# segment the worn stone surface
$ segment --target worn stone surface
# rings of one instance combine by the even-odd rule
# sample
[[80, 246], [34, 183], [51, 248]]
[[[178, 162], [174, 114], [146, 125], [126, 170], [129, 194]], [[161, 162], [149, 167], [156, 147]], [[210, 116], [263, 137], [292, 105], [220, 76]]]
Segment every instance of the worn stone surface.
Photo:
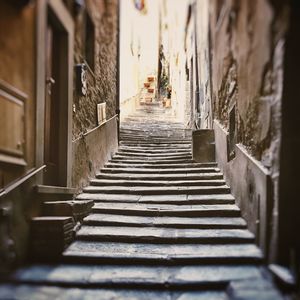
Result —
[[125, 299], [129, 300], [152, 299], [157, 299], [170, 300], [168, 299], [179, 300], [196, 299], [203, 300], [228, 300], [226, 293], [219, 291], [196, 291], [188, 292], [184, 291], [178, 292], [154, 290], [132, 290], [128, 289], [122, 290], [96, 289], [86, 289], [70, 288], [72, 289], [53, 287], [33, 287], [28, 285], [24, 285], [16, 287], [13, 285], [0, 286], [0, 291], [2, 299], [14, 299], [27, 300], [32, 299], [36, 300], [43, 299], [75, 300], [111, 299]]
[[196, 228], [200, 229], [219, 228], [224, 228], [222, 229], [231, 228], [246, 228], [246, 222], [242, 218], [236, 217], [232, 218], [226, 217], [213, 218], [205, 217], [198, 218], [189, 217], [162, 217], [140, 216], [135, 216], [108, 214], [102, 214], [98, 213], [96, 214], [92, 214], [85, 218], [84, 223], [88, 225], [109, 226], [135, 226], [144, 227], [148, 226], [159, 227], [182, 228]]
[[234, 197], [229, 194], [221, 194], [199, 195], [180, 194], [174, 195], [148, 195], [116, 194], [95, 194], [83, 193], [78, 195], [76, 199], [79, 200], [92, 200], [96, 202], [100, 201], [105, 203], [108, 202], [116, 202], [129, 203], [127, 202], [137, 203], [170, 204], [234, 204], [235, 202]]
[[[178, 186], [182, 185], [187, 186], [214, 186], [225, 185], [225, 181], [223, 180], [189, 180], [191, 181], [185, 180], [177, 180], [167, 181], [159, 180], [161, 181], [151, 180], [135, 180], [134, 183], [137, 186], [159, 186], [157, 187], [164, 186]], [[120, 185], [125, 186], [129, 186], [133, 185], [131, 180], [105, 179], [95, 179], [90, 181], [91, 185], [96, 186], [113, 186]]]
[[[220, 172], [220, 169], [216, 168], [172, 168], [162, 169], [156, 168], [158, 169], [152, 168], [143, 169], [141, 168], [112, 168], [104, 167], [106, 168], [102, 168], [101, 172], [104, 173], [132, 173], [136, 174], [140, 173], [153, 174], [167, 174], [172, 173], [170, 174], [183, 173], [191, 172], [198, 173], [205, 173]], [[147, 159], [143, 160], [147, 162]]]
[[253, 242], [254, 238], [253, 234], [246, 230], [234, 229], [190, 229], [182, 228], [178, 229], [170, 228], [153, 228], [133, 227], [127, 228], [123, 226], [110, 226], [102, 227], [98, 226], [83, 226], [77, 233], [77, 240], [102, 241], [116, 241], [137, 242], [141, 240], [145, 242], [158, 243], [205, 243], [209, 244], [228, 243], [228, 244], [235, 243], [249, 243]]
[[170, 174], [148, 174], [123, 173], [119, 174], [117, 173], [113, 174], [105, 173], [97, 174], [97, 178], [100, 179], [120, 179], [141, 180], [149, 179], [154, 180], [172, 180], [170, 179], [177, 180], [196, 179], [200, 180], [215, 179], [222, 179], [223, 177], [221, 173], [219, 172], [210, 173], [210, 172], [206, 173], [194, 172], [188, 172], [190, 173]]
[[134, 187], [110, 186], [106, 187], [96, 186], [89, 186], [83, 189], [84, 192], [93, 193], [99, 193], [103, 192], [108, 193], [112, 193], [135, 194], [144, 194], [142, 195], [161, 194], [163, 193], [168, 194], [184, 194], [188, 193], [193, 194], [219, 194], [217, 193], [224, 194], [231, 192], [227, 185], [222, 185], [220, 186], [196, 186], [198, 187], [190, 186], [181, 186], [175, 187], [177, 186], [163, 187]]
[[239, 216], [240, 212], [239, 208], [235, 205], [226, 204], [222, 205], [181, 205], [149, 204], [133, 204], [129, 203], [125, 204], [121, 203], [96, 203], [93, 208], [93, 212], [120, 213], [131, 215], [145, 215], [178, 216], [184, 217], [185, 216], [220, 216]]
[[153, 266], [120, 266], [104, 265], [100, 266], [82, 265], [59, 265], [55, 266], [47, 265], [36, 265], [20, 269], [10, 277], [13, 282], [24, 282], [31, 283], [42, 282], [46, 284], [63, 284], [69, 286], [91, 286], [95, 287], [114, 286], [129, 286], [133, 284], [140, 286], [147, 282], [148, 286], [159, 286], [163, 287], [168, 284], [170, 286], [199, 286], [208, 288], [209, 286], [214, 287], [225, 287], [229, 281], [236, 280], [254, 279], [259, 280], [263, 278], [259, 267], [250, 265], [236, 266], [219, 265], [217, 266]]
[[262, 258], [261, 252], [254, 244], [222, 245], [196, 244], [174, 244], [170, 245], [166, 244], [132, 243], [102, 242], [75, 241], [64, 253], [64, 260], [80, 263], [87, 262], [115, 262], [133, 264], [139, 262], [144, 263], [167, 264], [186, 263], [190, 264], [203, 263], [233, 263], [260, 263]]

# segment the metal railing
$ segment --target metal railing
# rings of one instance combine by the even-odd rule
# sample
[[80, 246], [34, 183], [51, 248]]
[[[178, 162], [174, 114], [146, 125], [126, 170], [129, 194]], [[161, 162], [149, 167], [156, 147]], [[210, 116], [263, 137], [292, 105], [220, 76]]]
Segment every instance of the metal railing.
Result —
[[10, 183], [0, 190], [0, 198], [4, 197], [5, 196], [10, 192], [12, 191], [25, 182], [38, 173], [46, 168], [46, 165], [44, 165], [38, 168], [34, 168], [30, 170], [25, 174], [17, 179]]

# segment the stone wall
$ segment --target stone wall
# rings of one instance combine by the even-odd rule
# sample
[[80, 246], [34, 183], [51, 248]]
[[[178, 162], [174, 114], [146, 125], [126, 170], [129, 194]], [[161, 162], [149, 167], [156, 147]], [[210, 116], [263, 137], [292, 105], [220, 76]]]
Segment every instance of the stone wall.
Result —
[[285, 24], [283, 18], [284, 11], [276, 12], [268, 0], [240, 1], [227, 1], [213, 1], [211, 17], [212, 57], [212, 75], [215, 116], [227, 129], [229, 124], [228, 113], [230, 107], [236, 104], [237, 136], [237, 141], [245, 145], [250, 153], [267, 167], [274, 165], [271, 153], [277, 158], [276, 150], [280, 137], [278, 125], [280, 121], [280, 108], [282, 84], [282, 69], [284, 34]]
[[[284, 46], [285, 33], [287, 25], [286, 10], [284, 5], [279, 10], [276, 1], [258, 0], [249, 1], [219, 0], [212, 0], [210, 4], [210, 24], [212, 67], [212, 92], [214, 116], [229, 134], [228, 139], [241, 146], [264, 168], [268, 171], [271, 179], [270, 191], [271, 195], [269, 206], [271, 215], [269, 220], [267, 210], [264, 217], [268, 222], [266, 232], [268, 232], [267, 243], [269, 243], [275, 233], [278, 195], [279, 157], [281, 134], [281, 106], [283, 82], [282, 78], [283, 70]], [[255, 191], [255, 184], [250, 190], [248, 185], [248, 198], [241, 200], [246, 203], [252, 196], [250, 191]], [[227, 179], [238, 175], [231, 167], [227, 174]], [[256, 215], [246, 209], [242, 212], [248, 216], [248, 221], [254, 222], [249, 215]], [[270, 247], [269, 256], [274, 258], [274, 247]], [[232, 117], [230, 122], [229, 114], [231, 110]], [[245, 183], [250, 186], [250, 181]]]
[[114, 0], [100, 0], [94, 1], [90, 0], [86, 2], [86, 8], [81, 10], [75, 17], [75, 64], [79, 64], [86, 63], [85, 54], [85, 22], [86, 14], [89, 15], [94, 25], [95, 35], [95, 53], [93, 66], [88, 66], [87, 75], [87, 95], [82, 96], [75, 92], [74, 97], [73, 130], [73, 139], [75, 139], [98, 125], [97, 120], [97, 103], [106, 102], [107, 108], [107, 118], [114, 116], [116, 110], [117, 80], [117, 27], [118, 1]]
[[[72, 185], [79, 189], [88, 184], [89, 177], [94, 177], [97, 172], [111, 156], [117, 147], [117, 127], [106, 124], [99, 126], [97, 118], [97, 104], [106, 102], [106, 119], [108, 120], [115, 116], [116, 111], [117, 91], [117, 75], [118, 19], [118, 1], [114, 0], [98, 0], [96, 1], [88, 0], [85, 7], [79, 12], [75, 18], [75, 24], [76, 28], [75, 37], [75, 65], [84, 63], [88, 66], [87, 71], [87, 94], [83, 96], [74, 91], [73, 121], [73, 162]], [[90, 65], [86, 60], [85, 53], [85, 25], [87, 14], [91, 19], [94, 25], [95, 37], [95, 48], [94, 65]], [[102, 138], [90, 138], [89, 131], [94, 132], [90, 135]]]

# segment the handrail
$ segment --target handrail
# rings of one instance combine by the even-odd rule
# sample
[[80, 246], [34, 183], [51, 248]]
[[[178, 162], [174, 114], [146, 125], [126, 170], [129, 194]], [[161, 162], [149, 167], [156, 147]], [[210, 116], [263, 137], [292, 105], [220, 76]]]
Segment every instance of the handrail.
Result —
[[98, 129], [112, 120], [117, 117], [118, 117], [118, 114], [116, 114], [110, 118], [99, 125], [84, 133], [81, 133], [77, 138], [72, 141], [73, 143], [76, 142], [81, 139], [85, 137], [91, 133]]
[[10, 192], [15, 189], [23, 183], [41, 171], [46, 168], [46, 165], [44, 165], [38, 168], [34, 168], [32, 169], [24, 175], [10, 183], [2, 189], [0, 191], [0, 198], [1, 198], [6, 195]]

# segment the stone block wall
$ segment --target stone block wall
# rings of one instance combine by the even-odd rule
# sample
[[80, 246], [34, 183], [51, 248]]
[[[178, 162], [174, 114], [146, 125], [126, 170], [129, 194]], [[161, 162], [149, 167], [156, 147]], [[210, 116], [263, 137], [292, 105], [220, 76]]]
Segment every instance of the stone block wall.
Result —
[[[269, 211], [265, 210], [264, 220], [267, 220], [265, 231], [267, 233], [268, 255], [271, 260], [275, 258], [276, 254], [274, 237], [276, 233], [278, 194], [278, 185], [280, 165], [281, 119], [281, 111], [283, 80], [283, 68], [285, 35], [288, 23], [287, 12], [287, 4], [283, 1], [252, 0], [254, 1], [214, 0], [210, 2], [210, 26], [212, 70], [211, 74], [214, 117], [228, 133], [229, 143], [238, 144], [268, 172], [271, 179], [270, 190], [271, 198], [268, 203]], [[230, 161], [231, 157], [226, 162], [229, 166], [225, 175], [229, 183], [233, 181], [234, 171]], [[248, 189], [246, 199], [237, 199], [238, 203], [250, 201], [252, 196]], [[243, 211], [244, 215], [258, 215], [254, 212]], [[256, 190], [254, 185], [251, 190]], [[255, 219], [247, 221], [255, 222]]]
[[[106, 102], [106, 119], [108, 120], [115, 116], [117, 106], [117, 58], [118, 36], [118, 1], [114, 0], [96, 0], [98, 1], [86, 0], [86, 6], [81, 9], [74, 18], [75, 22], [75, 47], [74, 51], [75, 55], [75, 65], [85, 63], [87, 66], [87, 95], [80, 95], [75, 89], [74, 93], [73, 108], [73, 162], [72, 185], [79, 189], [88, 184], [89, 178], [94, 177], [97, 172], [111, 156], [117, 147], [117, 126], [113, 126], [109, 124], [104, 124], [99, 127], [97, 116], [97, 104]], [[85, 54], [86, 44], [86, 18], [90, 18], [94, 27], [95, 48], [94, 49], [94, 64], [90, 66]], [[116, 122], [116, 119], [108, 123]]]
[[87, 0], [85, 8], [82, 8], [74, 18], [75, 22], [75, 53], [74, 64], [79, 64], [86, 63], [85, 50], [85, 25], [86, 15], [88, 14], [94, 26], [95, 35], [94, 62], [94, 66], [88, 66], [87, 75], [87, 94], [83, 97], [74, 91], [73, 131], [73, 139], [75, 139], [98, 125], [97, 120], [97, 103], [106, 102], [107, 108], [107, 120], [115, 115], [116, 109], [117, 81], [117, 40], [118, 36], [117, 29], [118, 1], [114, 0], [99, 0], [95, 1]]

